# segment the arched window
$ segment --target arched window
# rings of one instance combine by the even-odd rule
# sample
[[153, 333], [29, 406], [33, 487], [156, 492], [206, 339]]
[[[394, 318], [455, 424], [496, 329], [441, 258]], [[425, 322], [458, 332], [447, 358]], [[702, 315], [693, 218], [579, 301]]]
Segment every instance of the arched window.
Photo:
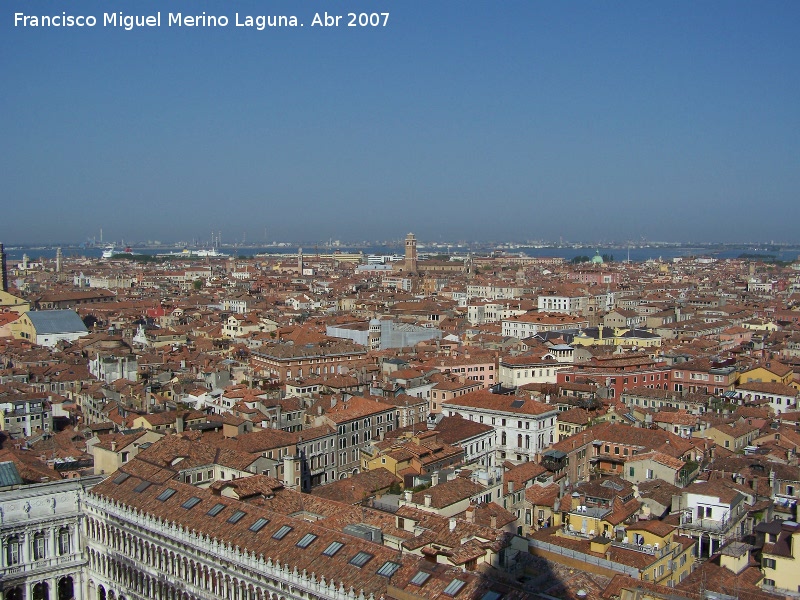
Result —
[[505, 446], [507, 441], [506, 433], [504, 430], [501, 434], [501, 445]]

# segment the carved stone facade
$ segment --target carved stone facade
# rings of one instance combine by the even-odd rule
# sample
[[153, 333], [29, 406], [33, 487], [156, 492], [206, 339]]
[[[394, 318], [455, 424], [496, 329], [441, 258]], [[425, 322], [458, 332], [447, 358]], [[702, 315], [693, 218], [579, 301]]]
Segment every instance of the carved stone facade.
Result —
[[0, 600], [69, 600], [73, 598], [84, 598], [86, 556], [84, 552], [82, 503], [85, 492], [103, 478], [95, 477], [79, 480], [74, 479], [26, 486], [0, 494]]
[[86, 502], [88, 567], [87, 576], [87, 598], [101, 600], [314, 600], [319, 599], [342, 600], [368, 600], [376, 596], [351, 587], [357, 582], [329, 579], [297, 568], [250, 551], [174, 523], [170, 523], [121, 503], [90, 495]]
[[[462, 590], [462, 598], [479, 598], [491, 591], [492, 581], [467, 571], [459, 564], [436, 564], [410, 551], [403, 552], [398, 544], [389, 546], [372, 536], [379, 528], [371, 528], [369, 538], [349, 530], [337, 515], [327, 517], [338, 525], [330, 528], [318, 521], [323, 515], [304, 511], [304, 503], [321, 501], [315, 498], [294, 503], [290, 494], [277, 502], [285, 509], [277, 512], [258, 502], [250, 503], [181, 482], [147, 464], [139, 466], [141, 477], [121, 471], [102, 481], [100, 477], [26, 486], [0, 494], [2, 554], [0, 565], [0, 600], [373, 600], [410, 597], [405, 588], [411, 589], [417, 598], [438, 598], [444, 590]], [[496, 553], [504, 542], [483, 537], [480, 544], [489, 543]], [[523, 593], [507, 593], [507, 600], [523, 600]], [[456, 533], [455, 544], [463, 543], [460, 533]], [[291, 507], [302, 509], [286, 514], [284, 510]]]

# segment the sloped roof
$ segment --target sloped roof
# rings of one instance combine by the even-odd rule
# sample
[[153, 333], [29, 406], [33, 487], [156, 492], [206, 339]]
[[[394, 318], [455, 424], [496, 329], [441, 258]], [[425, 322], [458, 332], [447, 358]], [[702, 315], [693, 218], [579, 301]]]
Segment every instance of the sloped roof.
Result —
[[37, 335], [41, 335], [67, 333], [88, 333], [88, 330], [79, 315], [74, 310], [58, 310], [29, 311], [25, 314], [30, 320], [36, 331]]
[[0, 463], [0, 487], [8, 487], [16, 485], [21, 485], [23, 482], [21, 477], [14, 463], [10, 461]]

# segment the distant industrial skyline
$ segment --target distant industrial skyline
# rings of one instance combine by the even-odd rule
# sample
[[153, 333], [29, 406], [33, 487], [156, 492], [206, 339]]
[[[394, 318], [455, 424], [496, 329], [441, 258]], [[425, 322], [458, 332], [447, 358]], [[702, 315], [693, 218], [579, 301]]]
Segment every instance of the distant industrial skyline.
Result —
[[[398, 236], [381, 239], [288, 239], [271, 239], [267, 240], [226, 238], [222, 235], [215, 234], [214, 238], [179, 238], [158, 240], [154, 239], [139, 240], [124, 236], [119, 239], [95, 236], [80, 240], [47, 240], [35, 239], [10, 242], [15, 247], [27, 247], [38, 246], [55, 248], [56, 246], [98, 248], [114, 245], [128, 245], [142, 248], [153, 247], [193, 246], [202, 247], [247, 247], [251, 248], [293, 246], [305, 246], [310, 250], [316, 248], [345, 248], [391, 246], [403, 247], [403, 236]], [[631, 248], [642, 247], [750, 247], [764, 249], [771, 247], [795, 248], [800, 246], [800, 241], [762, 240], [729, 240], [722, 242], [695, 240], [615, 240], [567, 239], [562, 237], [558, 239], [449, 239], [442, 237], [438, 239], [419, 239], [420, 246], [433, 248], [486, 246], [531, 248], [540, 247], [560, 248], [579, 247]]]
[[[789, 0], [764, 3], [737, 1], [643, 3], [477, 2], [458, 4], [412, 0], [401, 3], [349, 0], [333, 7], [330, 2], [263, 3], [250, 0], [196, 0], [190, 9], [210, 14], [294, 11], [308, 26], [257, 31], [238, 28], [15, 28], [13, 12], [101, 14], [111, 9], [128, 14], [186, 9], [185, 3], [88, 0], [74, 2], [9, 0], [0, 18], [3, 134], [0, 155], [4, 168], [0, 237], [5, 243], [85, 241], [104, 229], [105, 240], [208, 240], [212, 231], [223, 231], [223, 242], [246, 241], [395, 239], [410, 231], [427, 240], [673, 240], [683, 242], [740, 240], [800, 241], [794, 219], [800, 187], [800, 43], [794, 27], [800, 20], [800, 4]], [[314, 11], [391, 11], [386, 27], [320, 29], [309, 26]]]

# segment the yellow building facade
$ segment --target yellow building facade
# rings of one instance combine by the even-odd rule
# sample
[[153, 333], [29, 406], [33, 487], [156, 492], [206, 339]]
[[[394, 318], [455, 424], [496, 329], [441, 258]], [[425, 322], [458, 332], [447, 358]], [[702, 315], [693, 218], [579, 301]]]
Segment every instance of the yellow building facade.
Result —
[[780, 534], [774, 537], [768, 534], [762, 553], [761, 567], [764, 577], [762, 585], [767, 588], [773, 588], [777, 591], [784, 590], [795, 592], [800, 588], [800, 572], [798, 560], [795, 554], [800, 554], [800, 525], [788, 522], [783, 524]]
[[0, 312], [8, 310], [15, 312], [21, 315], [31, 309], [30, 303], [5, 291], [0, 290]]

